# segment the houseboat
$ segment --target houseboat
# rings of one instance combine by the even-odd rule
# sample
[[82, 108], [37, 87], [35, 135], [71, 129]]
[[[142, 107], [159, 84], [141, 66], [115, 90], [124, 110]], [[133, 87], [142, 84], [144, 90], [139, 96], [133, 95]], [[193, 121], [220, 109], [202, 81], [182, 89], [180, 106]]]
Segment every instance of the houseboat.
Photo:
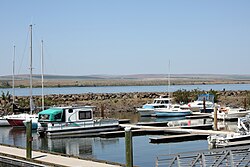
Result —
[[114, 119], [93, 119], [93, 107], [91, 106], [77, 107], [73, 107], [60, 107], [52, 108], [42, 111], [38, 113], [38, 127], [37, 131], [40, 137], [46, 136], [50, 138], [73, 137], [77, 137], [86, 136], [92, 134], [97, 134], [100, 132], [119, 130], [120, 128], [118, 120]]

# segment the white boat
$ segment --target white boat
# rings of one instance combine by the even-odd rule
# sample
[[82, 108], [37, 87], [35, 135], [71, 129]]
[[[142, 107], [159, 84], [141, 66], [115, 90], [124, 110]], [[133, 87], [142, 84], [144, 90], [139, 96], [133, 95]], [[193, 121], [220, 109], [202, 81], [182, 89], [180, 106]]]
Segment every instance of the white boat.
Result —
[[238, 118], [238, 121], [237, 132], [229, 133], [226, 135], [212, 135], [208, 136], [207, 140], [210, 147], [212, 148], [221, 147], [225, 147], [228, 145], [232, 145], [232, 142], [234, 142], [248, 140], [250, 139], [250, 115], [248, 114], [244, 117]]
[[76, 137], [85, 136], [91, 134], [96, 134], [100, 132], [109, 131], [119, 130], [120, 128], [118, 120], [114, 119], [93, 119], [93, 107], [89, 106], [84, 107], [62, 107], [52, 108], [42, 111], [38, 113], [38, 127], [37, 132], [41, 137], [46, 136], [50, 138], [72, 137]]
[[139, 112], [140, 116], [150, 116], [155, 113], [155, 109], [164, 108], [170, 108], [170, 103], [171, 99], [170, 98], [162, 97], [162, 96], [159, 98], [155, 98], [152, 103], [148, 103], [143, 105], [141, 108], [136, 108], [137, 112]]
[[[242, 117], [246, 116], [249, 112], [250, 114], [250, 110], [246, 110], [242, 108], [234, 108], [226, 107], [222, 107], [217, 110], [217, 119], [224, 120], [234, 120], [239, 118]], [[211, 117], [212, 118], [214, 119], [214, 112], [212, 112]]]
[[12, 127], [25, 127], [24, 123], [23, 122], [23, 121], [33, 119], [37, 117], [37, 115], [36, 114], [32, 114], [32, 112], [34, 108], [32, 94], [32, 69], [33, 71], [32, 62], [32, 25], [30, 25], [30, 69], [29, 67], [30, 71], [30, 114], [24, 113], [22, 114], [12, 115], [7, 118], [7, 120]]
[[175, 104], [174, 105], [170, 105], [170, 108], [159, 108], [155, 109], [155, 113], [151, 116], [162, 117], [177, 117], [191, 115], [192, 113], [192, 112], [187, 105], [183, 105]]
[[36, 114], [31, 114], [24, 113], [20, 114], [10, 115], [6, 118], [9, 124], [13, 127], [25, 127], [24, 121], [26, 120], [37, 119], [38, 117], [38, 115]]
[[214, 108], [214, 95], [210, 94], [202, 94], [200, 95], [199, 95], [197, 100], [193, 102], [188, 103], [188, 107], [189, 106], [191, 111], [196, 112], [200, 112], [204, 107], [204, 102], [205, 100], [205, 105], [206, 111], [204, 112], [211, 112], [214, 110], [210, 110]]

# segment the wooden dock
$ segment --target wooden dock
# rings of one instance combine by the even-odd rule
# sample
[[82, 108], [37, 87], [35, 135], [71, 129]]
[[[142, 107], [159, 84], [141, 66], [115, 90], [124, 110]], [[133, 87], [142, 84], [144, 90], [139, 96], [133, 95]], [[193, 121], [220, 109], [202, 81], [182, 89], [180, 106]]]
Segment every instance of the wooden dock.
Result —
[[182, 132], [182, 134], [186, 133], [195, 134], [223, 134], [227, 135], [230, 134], [234, 134], [234, 132], [221, 131], [207, 130], [194, 129], [188, 128], [184, 129], [180, 127], [161, 127], [145, 126], [141, 126], [130, 124], [121, 124], [123, 125], [119, 125], [123, 128], [127, 127], [131, 127], [133, 129], [138, 129], [151, 130], [155, 129], [153, 130], [163, 130], [165, 133], [170, 134], [179, 134], [177, 133], [181, 134]]
[[[132, 130], [132, 135], [135, 136], [150, 135], [163, 135], [165, 134], [164, 130], [150, 129], [134, 129], [136, 130]], [[125, 132], [123, 131], [114, 131], [112, 132], [102, 132], [100, 133], [100, 137], [105, 138], [123, 137], [125, 136]]]
[[93, 167], [114, 167], [123, 166], [125, 165], [111, 162], [94, 160], [88, 159], [84, 159], [79, 157], [75, 157], [66, 155], [58, 154], [54, 154], [46, 152], [34, 151], [32, 151], [32, 157], [30, 160], [26, 158], [26, 149], [19, 148], [5, 145], [0, 145], [0, 155], [5, 157], [9, 157], [12, 158], [12, 161], [21, 161], [25, 162], [28, 164], [32, 164], [29, 166], [37, 166], [34, 164], [40, 164], [40, 166], [58, 166], [62, 167], [71, 166], [86, 167], [84, 166]]
[[164, 127], [168, 126], [168, 122], [139, 122], [135, 125], [144, 126], [151, 126]]
[[165, 143], [176, 142], [185, 141], [196, 140], [207, 139], [208, 135], [203, 134], [199, 135], [201, 134], [180, 134], [178, 135], [174, 135], [159, 137], [153, 138], [155, 137], [148, 138], [150, 139], [150, 143]]

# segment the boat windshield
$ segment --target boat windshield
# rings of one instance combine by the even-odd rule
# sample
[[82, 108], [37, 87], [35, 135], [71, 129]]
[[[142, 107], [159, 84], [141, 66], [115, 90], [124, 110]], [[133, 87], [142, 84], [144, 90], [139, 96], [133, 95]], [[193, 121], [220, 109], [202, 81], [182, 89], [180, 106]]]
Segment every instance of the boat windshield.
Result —
[[56, 108], [52, 108], [50, 109], [49, 109], [42, 111], [38, 113], [38, 122], [46, 122], [50, 121], [48, 122], [58, 121], [62, 121], [63, 110], [61, 109]]
[[169, 102], [169, 100], [154, 100], [154, 103], [157, 104], [168, 104]]

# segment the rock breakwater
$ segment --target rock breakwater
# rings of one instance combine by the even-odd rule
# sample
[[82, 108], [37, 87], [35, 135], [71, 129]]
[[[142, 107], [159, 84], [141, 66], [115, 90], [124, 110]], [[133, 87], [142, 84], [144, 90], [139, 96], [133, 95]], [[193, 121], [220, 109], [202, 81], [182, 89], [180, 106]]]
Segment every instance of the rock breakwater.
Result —
[[[86, 105], [91, 105], [96, 106], [96, 114], [98, 117], [102, 106], [106, 114], [111, 115], [118, 112], [135, 112], [137, 107], [139, 107], [148, 102], [152, 102], [153, 99], [161, 96], [162, 95], [167, 95], [166, 92], [135, 92], [131, 93], [97, 93], [75, 94], [71, 94], [67, 95], [59, 94], [45, 95], [45, 105], [49, 107], [50, 106], [55, 106]], [[243, 107], [245, 101], [249, 107], [250, 91], [220, 91], [216, 93], [218, 98], [218, 104], [223, 105], [234, 107]], [[5, 97], [1, 96], [0, 99], [0, 106], [1, 114], [12, 114], [11, 106], [12, 98], [11, 96]], [[18, 96], [15, 100], [16, 104], [21, 107], [29, 107], [29, 97], [25, 96]], [[35, 111], [38, 112], [39, 111], [39, 106], [41, 106], [41, 96], [34, 96], [34, 101], [38, 109]], [[196, 96], [190, 97], [190, 101], [194, 100], [198, 97]], [[175, 92], [170, 95], [175, 98]]]

